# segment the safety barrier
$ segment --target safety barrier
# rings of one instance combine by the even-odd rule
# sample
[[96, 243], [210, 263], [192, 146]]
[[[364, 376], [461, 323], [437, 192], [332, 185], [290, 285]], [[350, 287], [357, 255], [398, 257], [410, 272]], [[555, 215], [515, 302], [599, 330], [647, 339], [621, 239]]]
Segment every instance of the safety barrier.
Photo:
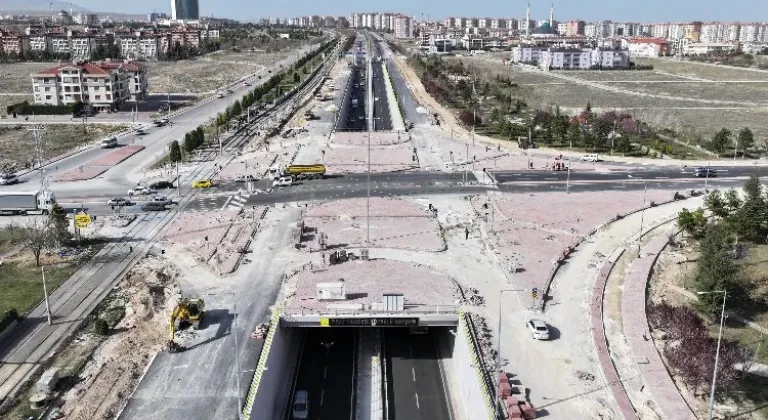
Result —
[[[494, 391], [493, 382], [489, 376], [489, 370], [480, 354], [481, 353], [474, 325], [470, 319], [470, 315], [462, 310], [459, 319], [459, 330], [471, 358], [471, 367], [475, 374], [480, 393], [480, 406], [472, 405], [471, 392], [462, 393], [467, 395], [464, 406], [467, 413], [473, 413], [472, 418], [485, 418], [490, 420], [494, 420]], [[473, 386], [472, 381], [462, 381], [462, 388]], [[457, 343], [457, 350], [462, 344]]]
[[245, 405], [242, 409], [242, 418], [245, 420], [249, 420], [250, 416], [262, 376], [264, 373], [271, 346], [277, 329], [279, 328], [280, 314], [280, 310], [275, 310], [270, 320], [270, 327], [269, 332], [264, 342], [261, 353], [248, 394], [246, 398]]

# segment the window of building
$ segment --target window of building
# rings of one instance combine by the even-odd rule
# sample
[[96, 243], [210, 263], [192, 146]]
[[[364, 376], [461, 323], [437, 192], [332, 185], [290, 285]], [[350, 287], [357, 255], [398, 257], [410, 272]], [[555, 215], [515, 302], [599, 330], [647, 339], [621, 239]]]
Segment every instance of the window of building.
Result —
[[45, 98], [46, 100], [50, 100], [51, 99], [51, 95], [46, 95]]
[[105, 99], [107, 100], [111, 100], [111, 96], [112, 95], [108, 94], [106, 96], [105, 94]]
[[49, 83], [49, 79], [48, 78], [44, 78], [43, 81], [43, 83]]
[[101, 95], [95, 95], [94, 98], [95, 100], [99, 100], [101, 99]]
[[99, 91], [100, 87], [99, 86], [95, 86], [94, 88], [93, 86], [94, 91]]

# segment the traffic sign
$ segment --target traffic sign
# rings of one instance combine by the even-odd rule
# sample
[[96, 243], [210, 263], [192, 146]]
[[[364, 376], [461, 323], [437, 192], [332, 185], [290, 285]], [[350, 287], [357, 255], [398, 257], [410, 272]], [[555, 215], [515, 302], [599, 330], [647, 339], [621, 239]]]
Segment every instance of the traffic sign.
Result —
[[532, 288], [532, 297], [534, 300], [537, 299], [537, 295], [538, 289], [536, 288]]
[[86, 228], [91, 222], [91, 216], [83, 212], [80, 212], [76, 214], [74, 218], [75, 222], [75, 226], [80, 229]]

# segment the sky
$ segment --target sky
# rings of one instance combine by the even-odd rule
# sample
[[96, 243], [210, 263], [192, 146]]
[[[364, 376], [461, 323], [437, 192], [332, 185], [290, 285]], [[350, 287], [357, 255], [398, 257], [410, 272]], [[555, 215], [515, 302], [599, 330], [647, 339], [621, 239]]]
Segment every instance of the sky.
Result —
[[[322, 1], [312, 0], [268, 1], [260, 0], [200, 0], [201, 14], [242, 20], [254, 20], [264, 16], [287, 17], [306, 15], [348, 15], [354, 12], [398, 12], [421, 19], [421, 13], [433, 20], [450, 16], [525, 17], [526, 0], [505, 1], [501, 0], [466, 1], [424, 0], [389, 0], [384, 4], [379, 1], [341, 0]], [[768, 21], [768, 8], [764, 0], [735, 0], [727, 2], [718, 2], [702, 0], [583, 0], [579, 2], [561, 0], [561, 5], [555, 4], [555, 20], [573, 19], [652, 22], [675, 21]], [[170, 0], [133, 0], [125, 2], [106, 2], [102, 0], [70, 0], [76, 4], [97, 12], [119, 12], [144, 14], [155, 10], [159, 12], [170, 12]], [[549, 18], [550, 0], [531, 0], [532, 18], [538, 20]], [[104, 10], [107, 3], [110, 10]]]

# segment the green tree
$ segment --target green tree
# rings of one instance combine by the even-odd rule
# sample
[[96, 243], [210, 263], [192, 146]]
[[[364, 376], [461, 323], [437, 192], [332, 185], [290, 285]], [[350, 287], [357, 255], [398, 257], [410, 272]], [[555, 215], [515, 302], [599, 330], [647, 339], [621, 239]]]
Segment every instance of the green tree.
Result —
[[178, 141], [174, 140], [171, 144], [170, 147], [169, 160], [173, 163], [181, 161], [182, 157], [182, 155], [180, 147]]
[[[731, 245], [726, 227], [722, 223], [715, 224], [711, 223], [706, 228], [700, 246], [700, 253], [695, 280], [696, 291], [704, 292], [725, 291], [729, 292], [733, 291], [737, 280], [738, 269], [731, 256]], [[698, 296], [701, 309], [711, 314], [718, 314], [723, 295], [718, 293], [711, 293]]]
[[558, 142], [562, 142], [566, 139], [568, 132], [568, 117], [563, 115], [559, 115], [559, 108], [557, 108], [555, 117], [551, 120], [550, 125], [551, 136], [554, 140]]
[[240, 102], [236, 100], [233, 104], [231, 108], [231, 114], [232, 116], [236, 116], [242, 113], [242, 109], [241, 104]]
[[304, 66], [302, 71], [304, 75], [305, 74], [309, 74], [309, 70], [307, 66]]
[[732, 188], [727, 190], [724, 197], [725, 199], [727, 208], [729, 215], [734, 215], [736, 211], [737, 211], [743, 206], [743, 201], [740, 196], [738, 191]]
[[202, 126], [198, 126], [195, 130], [197, 134], [198, 146], [202, 145], [204, 143], [205, 139], [205, 134], [204, 129]]
[[293, 82], [295, 83], [299, 83], [301, 82], [301, 78], [299, 74], [296, 72], [294, 72], [293, 75]]
[[711, 211], [713, 215], [722, 219], [727, 217], [731, 214], [728, 210], [727, 203], [723, 196], [719, 190], [714, 190], [707, 194], [704, 201], [705, 207]]
[[750, 238], [754, 238], [761, 234], [764, 230], [764, 223], [766, 220], [766, 201], [762, 193], [762, 187], [759, 178], [753, 174], [745, 183], [743, 187], [745, 198], [733, 214], [733, 220], [731, 225], [735, 233], [741, 237]]
[[197, 146], [195, 143], [195, 139], [191, 133], [192, 132], [189, 132], [185, 134], [185, 135], [183, 144], [184, 148], [187, 153], [191, 153]]
[[718, 153], [722, 154], [726, 149], [729, 144], [731, 144], [731, 131], [723, 127], [719, 132], [714, 135], [710, 143], [711, 149]]
[[51, 228], [54, 242], [60, 245], [67, 242], [70, 238], [70, 234], [68, 229], [69, 225], [69, 222], [63, 208], [56, 202], [54, 202], [49, 215], [49, 224]]
[[743, 151], [747, 150], [754, 146], [754, 136], [752, 131], [748, 128], [744, 128], [739, 131], [737, 138], [739, 148]]
[[678, 215], [678, 219], [677, 224], [684, 232], [694, 237], [699, 237], [704, 227], [706, 226], [707, 220], [704, 214], [704, 210], [700, 208], [692, 212], [684, 208]]
[[582, 142], [582, 137], [580, 125], [576, 120], [569, 125], [567, 132], [567, 139], [570, 145], [580, 145]]

